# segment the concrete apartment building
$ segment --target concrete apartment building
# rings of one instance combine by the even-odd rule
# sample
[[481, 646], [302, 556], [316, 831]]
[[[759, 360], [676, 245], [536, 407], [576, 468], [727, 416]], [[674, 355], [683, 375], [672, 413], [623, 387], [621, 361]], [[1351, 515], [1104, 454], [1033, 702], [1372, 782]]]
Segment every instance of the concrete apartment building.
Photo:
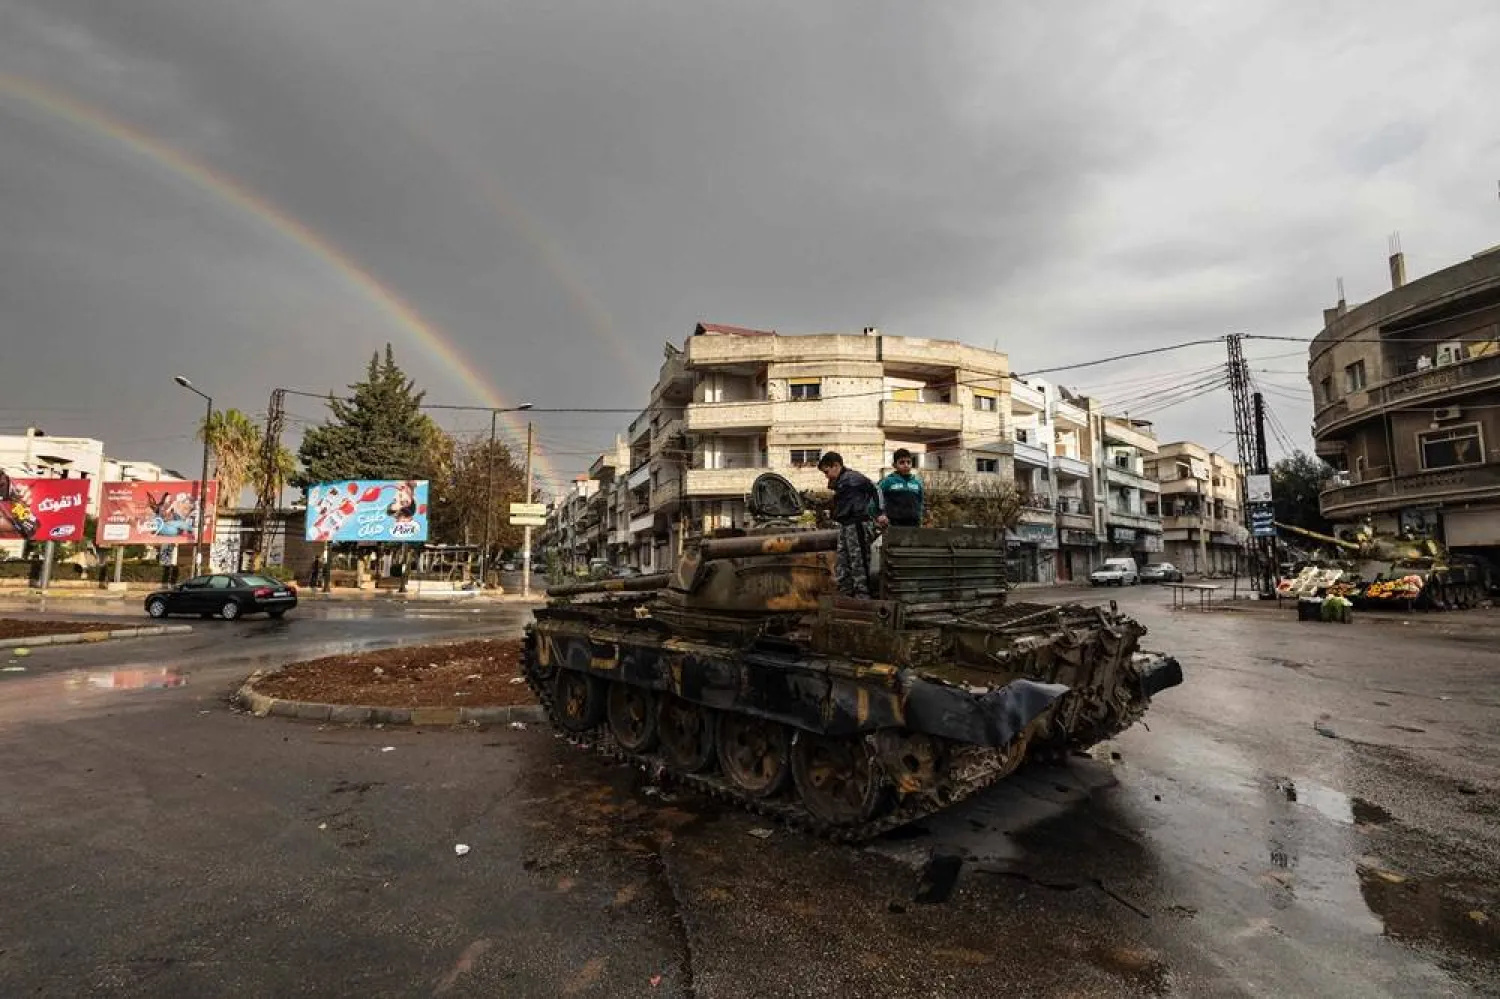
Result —
[[1004, 354], [958, 343], [887, 335], [870, 328], [859, 334], [791, 335], [701, 323], [680, 349], [669, 343], [649, 404], [588, 473], [597, 490], [583, 507], [574, 498], [556, 505], [546, 543], [562, 546], [576, 569], [596, 557], [654, 572], [671, 565], [686, 538], [745, 525], [744, 495], [762, 471], [781, 473], [801, 489], [827, 488], [816, 462], [827, 451], [838, 450], [849, 465], [875, 478], [890, 469], [897, 448], [912, 450], [919, 470], [1014, 482], [1025, 504], [1011, 543], [1011, 571], [1019, 581], [1081, 580], [1107, 554], [1159, 552], [1161, 527], [1152, 509], [1156, 484], [1144, 475], [1144, 461], [1157, 450], [1148, 425], [1104, 418], [1097, 404], [1046, 382], [1013, 377]]
[[1500, 250], [1499, 246], [1457, 264], [1407, 283], [1404, 258], [1399, 251], [1390, 257], [1391, 291], [1351, 309], [1342, 301], [1324, 312], [1322, 329], [1311, 346], [1307, 375], [1316, 399], [1313, 432], [1317, 454], [1341, 472], [1319, 498], [1324, 515], [1340, 526], [1369, 522], [1378, 530], [1429, 535], [1459, 549], [1500, 548]]
[[1191, 441], [1161, 444], [1155, 458], [1146, 462], [1147, 476], [1158, 483], [1164, 559], [1189, 574], [1227, 574], [1237, 571], [1246, 535], [1242, 506], [1242, 478], [1239, 464]]

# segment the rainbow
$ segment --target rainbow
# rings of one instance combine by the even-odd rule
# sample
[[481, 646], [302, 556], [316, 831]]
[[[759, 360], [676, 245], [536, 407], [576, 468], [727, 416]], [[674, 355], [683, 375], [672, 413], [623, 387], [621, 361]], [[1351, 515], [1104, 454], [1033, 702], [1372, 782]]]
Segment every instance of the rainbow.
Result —
[[[227, 175], [213, 169], [135, 127], [81, 101], [36, 82], [7, 73], [0, 73], [0, 93], [88, 132], [104, 136], [146, 160], [190, 182], [298, 244], [335, 269], [398, 327], [406, 332], [488, 408], [503, 410], [514, 405], [477, 374], [477, 366], [464, 357], [447, 335], [324, 236]], [[532, 460], [539, 483], [556, 484], [563, 482], [549, 458], [538, 447]], [[525, 440], [525, 422], [513, 412], [500, 414], [510, 436]]]

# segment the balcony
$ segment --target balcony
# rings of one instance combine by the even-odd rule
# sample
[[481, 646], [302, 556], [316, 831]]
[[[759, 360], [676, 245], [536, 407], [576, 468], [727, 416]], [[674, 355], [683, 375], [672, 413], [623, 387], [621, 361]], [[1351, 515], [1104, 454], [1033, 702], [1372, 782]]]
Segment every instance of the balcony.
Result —
[[1156, 454], [1160, 447], [1155, 438], [1134, 427], [1106, 418], [1103, 425], [1103, 435], [1106, 443], [1133, 447], [1145, 453]]
[[1138, 472], [1111, 463], [1106, 465], [1106, 477], [1108, 481], [1136, 488], [1146, 492], [1157, 493], [1161, 491], [1158, 483]]
[[1095, 524], [1092, 512], [1084, 508], [1082, 504], [1076, 505], [1068, 504], [1059, 506], [1057, 514], [1058, 523], [1061, 528], [1084, 531], [1093, 531]]
[[1011, 452], [1015, 461], [1042, 468], [1047, 468], [1050, 464], [1048, 450], [1041, 445], [1017, 439], [1013, 443]]
[[652, 488], [650, 500], [652, 511], [661, 511], [672, 508], [680, 501], [682, 494], [682, 481], [680, 477], [673, 477]]
[[1022, 508], [1029, 510], [1051, 511], [1055, 508], [1051, 495], [1021, 491], [1018, 494]]
[[627, 489], [634, 490], [646, 485], [650, 482], [650, 470], [649, 463], [644, 463], [632, 470], [626, 480]]
[[1054, 420], [1058, 423], [1064, 424], [1084, 429], [1088, 428], [1088, 413], [1082, 408], [1066, 402], [1057, 401], [1054, 411]]
[[962, 408], [955, 404], [889, 399], [881, 401], [880, 423], [884, 430], [912, 432], [933, 431], [957, 432], [962, 430], [963, 416]]
[[1320, 493], [1320, 506], [1324, 516], [1337, 519], [1415, 504], [1425, 504], [1440, 500], [1447, 502], [1493, 498], [1500, 498], [1500, 462], [1481, 465], [1437, 470], [1393, 477], [1375, 478], [1367, 472], [1363, 481], [1356, 484], [1332, 486]]
[[1052, 462], [1053, 468], [1059, 476], [1081, 479], [1090, 479], [1092, 470], [1090, 464], [1077, 458], [1064, 455], [1054, 455]]
[[678, 449], [684, 447], [683, 438], [685, 423], [681, 417], [670, 420], [661, 425], [653, 434], [650, 444], [649, 452], [651, 457], [657, 457], [665, 450]]
[[1119, 526], [1159, 532], [1162, 527], [1162, 522], [1159, 517], [1149, 516], [1142, 512], [1134, 512], [1111, 508], [1107, 515], [1107, 521], [1112, 526]]
[[1407, 407], [1447, 403], [1453, 395], [1500, 387], [1500, 352], [1400, 375], [1346, 396], [1317, 410], [1313, 430], [1315, 436], [1319, 436], [1341, 425], [1354, 422], [1392, 407]]
[[628, 523], [627, 528], [630, 535], [653, 531], [655, 523], [655, 517], [650, 511], [641, 514], [633, 516]]
[[[770, 428], [776, 421], [776, 403], [769, 400], [752, 400], [737, 402], [692, 403], [686, 408], [685, 427], [690, 434], [740, 429], [747, 430]], [[798, 402], [790, 405], [810, 405]]]
[[827, 480], [816, 468], [803, 468], [797, 469], [757, 467], [742, 468], [701, 469], [687, 469], [684, 475], [685, 495], [689, 497], [710, 497], [743, 496], [748, 493], [756, 477], [765, 472], [773, 471], [787, 478], [798, 490], [827, 489]]

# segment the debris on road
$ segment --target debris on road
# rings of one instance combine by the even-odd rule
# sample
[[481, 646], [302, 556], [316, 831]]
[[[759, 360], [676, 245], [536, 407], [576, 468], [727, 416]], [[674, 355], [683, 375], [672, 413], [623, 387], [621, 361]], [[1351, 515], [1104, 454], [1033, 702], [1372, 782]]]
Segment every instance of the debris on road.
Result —
[[11, 654], [19, 658], [23, 658], [30, 655], [30, 649], [23, 647], [16, 647], [11, 650]]
[[514, 721], [510, 723], [510, 728], [523, 731], [527, 728], [526, 723], [518, 721]]
[[395, 746], [386, 746], [381, 748], [381, 752], [390, 752], [395, 750]]
[[749, 835], [763, 840], [771, 838], [774, 832], [771, 828], [758, 827], [749, 830]]
[[1318, 718], [1314, 723], [1314, 729], [1321, 735], [1328, 738], [1337, 738], [1337, 735], [1329, 723], [1331, 720], [1331, 715], [1325, 713]]
[[460, 857], [464, 856], [470, 852], [470, 848], [468, 844], [459, 843], [454, 846], [454, 851], [456, 855]]
[[0, 668], [0, 672], [25, 672], [26, 668], [22, 666], [10, 665]]
[[317, 828], [321, 831], [326, 831], [328, 823], [324, 822], [319, 824]]
[[652, 975], [649, 980], [651, 987], [658, 987], [663, 979], [663, 975], [659, 974]]

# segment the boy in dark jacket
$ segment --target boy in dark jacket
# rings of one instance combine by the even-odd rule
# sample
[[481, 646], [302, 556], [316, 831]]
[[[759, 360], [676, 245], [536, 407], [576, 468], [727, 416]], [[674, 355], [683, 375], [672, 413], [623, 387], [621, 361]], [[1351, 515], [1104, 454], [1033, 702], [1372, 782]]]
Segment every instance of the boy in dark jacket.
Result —
[[923, 481], [913, 473], [913, 456], [907, 448], [901, 448], [895, 452], [893, 458], [895, 470], [880, 481], [878, 487], [881, 497], [883, 514], [876, 521], [883, 527], [888, 525], [916, 527], [921, 525], [924, 507]]
[[828, 452], [821, 457], [818, 464], [834, 493], [833, 516], [839, 530], [836, 575], [840, 593], [849, 597], [869, 598], [869, 550], [873, 535], [872, 515], [881, 511], [881, 493], [865, 475], [844, 466], [841, 455], [836, 452]]

